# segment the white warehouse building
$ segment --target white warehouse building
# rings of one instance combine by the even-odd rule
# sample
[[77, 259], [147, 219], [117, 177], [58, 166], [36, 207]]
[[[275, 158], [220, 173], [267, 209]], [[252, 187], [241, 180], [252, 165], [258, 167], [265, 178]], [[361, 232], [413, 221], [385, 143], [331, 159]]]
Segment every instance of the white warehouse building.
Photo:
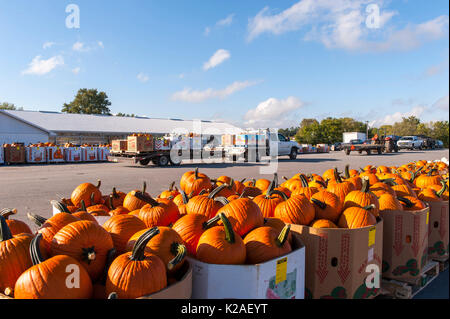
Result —
[[77, 144], [102, 144], [109, 143], [114, 139], [124, 139], [131, 133], [149, 133], [155, 136], [161, 136], [171, 133], [177, 133], [181, 134], [196, 133], [206, 135], [239, 134], [242, 130], [236, 126], [223, 122], [196, 120], [164, 119], [141, 117], [123, 117], [100, 115], [69, 114], [56, 112], [38, 111], [22, 111], [0, 110], [0, 145], [13, 142], [28, 144], [51, 142], [58, 144], [70, 143]]

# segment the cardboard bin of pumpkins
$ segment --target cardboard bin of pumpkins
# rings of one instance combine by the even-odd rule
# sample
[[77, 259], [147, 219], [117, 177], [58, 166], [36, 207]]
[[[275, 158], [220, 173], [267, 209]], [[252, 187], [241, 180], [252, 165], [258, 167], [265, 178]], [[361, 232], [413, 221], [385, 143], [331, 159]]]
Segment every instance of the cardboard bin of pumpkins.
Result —
[[14, 143], [12, 144], [5, 144], [3, 145], [4, 153], [4, 161], [5, 163], [9, 163], [16, 164], [25, 163], [26, 159], [25, 145], [18, 143]]
[[37, 215], [29, 214], [29, 218], [33, 220], [40, 226], [35, 235], [25, 223], [8, 218], [17, 210], [5, 209], [0, 212], [0, 270], [2, 274], [0, 281], [0, 299], [10, 298], [23, 299], [102, 299], [108, 298], [131, 299], [186, 299], [191, 297], [192, 287], [192, 267], [186, 259], [186, 249], [173, 230], [167, 227], [147, 227], [144, 222], [131, 215], [118, 215], [113, 217], [102, 227], [86, 212], [69, 213], [64, 211], [48, 219], [43, 218]]

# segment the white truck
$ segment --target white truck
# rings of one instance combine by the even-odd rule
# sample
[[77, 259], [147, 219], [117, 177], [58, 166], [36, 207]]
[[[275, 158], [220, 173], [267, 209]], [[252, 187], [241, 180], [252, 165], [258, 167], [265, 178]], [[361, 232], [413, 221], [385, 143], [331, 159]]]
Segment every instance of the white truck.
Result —
[[420, 138], [416, 136], [404, 136], [397, 141], [397, 145], [399, 149], [411, 149], [409, 150], [419, 149], [421, 150], [423, 146], [423, 140]]
[[353, 140], [360, 140], [364, 141], [368, 138], [367, 137], [366, 133], [356, 132], [344, 132], [343, 135], [343, 142], [344, 144], [348, 144]]
[[223, 145], [225, 156], [226, 158], [233, 161], [237, 161], [239, 158], [243, 158], [245, 162], [251, 161], [260, 162], [263, 156], [269, 156], [273, 157], [280, 156], [289, 156], [290, 160], [295, 160], [298, 154], [301, 149], [301, 145], [294, 141], [290, 140], [283, 135], [274, 130], [267, 130], [250, 131], [235, 136], [234, 144], [230, 145]]

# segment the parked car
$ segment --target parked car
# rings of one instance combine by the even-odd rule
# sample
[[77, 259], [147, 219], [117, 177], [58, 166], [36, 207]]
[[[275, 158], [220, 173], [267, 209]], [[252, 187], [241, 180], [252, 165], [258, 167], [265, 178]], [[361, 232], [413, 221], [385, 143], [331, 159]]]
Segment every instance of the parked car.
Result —
[[436, 139], [435, 144], [436, 142], [435, 147], [440, 149], [444, 148], [444, 144], [441, 140], [437, 140]]
[[352, 145], [363, 144], [366, 142], [360, 139], [354, 139], [350, 141], [351, 146]]
[[344, 143], [336, 142], [338, 143], [334, 143], [331, 147], [331, 151], [341, 151], [343, 148], [342, 144]]
[[416, 136], [405, 136], [398, 140], [397, 144], [399, 149], [411, 149], [409, 150], [419, 149], [421, 150], [423, 146], [423, 140]]

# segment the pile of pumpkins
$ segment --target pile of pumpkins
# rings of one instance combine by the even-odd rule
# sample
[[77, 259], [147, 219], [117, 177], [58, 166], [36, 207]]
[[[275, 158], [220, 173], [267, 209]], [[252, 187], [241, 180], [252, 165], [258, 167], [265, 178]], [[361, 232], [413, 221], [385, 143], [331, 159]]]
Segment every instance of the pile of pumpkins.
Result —
[[[120, 298], [137, 298], [155, 293], [178, 281], [189, 256], [205, 263], [237, 265], [262, 263], [291, 252], [293, 240], [289, 224], [298, 224], [318, 228], [359, 228], [376, 224], [381, 211], [400, 210], [414, 211], [424, 209], [429, 201], [448, 201], [448, 166], [442, 162], [419, 161], [397, 167], [367, 166], [359, 171], [346, 167], [343, 173], [336, 168], [327, 170], [323, 175], [299, 173], [279, 184], [277, 175], [271, 180], [264, 179], [240, 181], [224, 176], [213, 179], [197, 170], [187, 172], [182, 176], [177, 189], [175, 182], [155, 198], [146, 192], [146, 183], [142, 188], [126, 193], [113, 189], [109, 195], [100, 191], [101, 184], [84, 183], [75, 188], [70, 198], [51, 202], [61, 212], [48, 219], [32, 214], [27, 216], [39, 226], [37, 233], [33, 233], [25, 223], [8, 218], [18, 212], [12, 209], [0, 210], [0, 291], [14, 298], [106, 298], [111, 295]], [[68, 266], [79, 269], [79, 289], [68, 289], [66, 279]], [[97, 221], [97, 216], [107, 216], [108, 220], [101, 226]]]

